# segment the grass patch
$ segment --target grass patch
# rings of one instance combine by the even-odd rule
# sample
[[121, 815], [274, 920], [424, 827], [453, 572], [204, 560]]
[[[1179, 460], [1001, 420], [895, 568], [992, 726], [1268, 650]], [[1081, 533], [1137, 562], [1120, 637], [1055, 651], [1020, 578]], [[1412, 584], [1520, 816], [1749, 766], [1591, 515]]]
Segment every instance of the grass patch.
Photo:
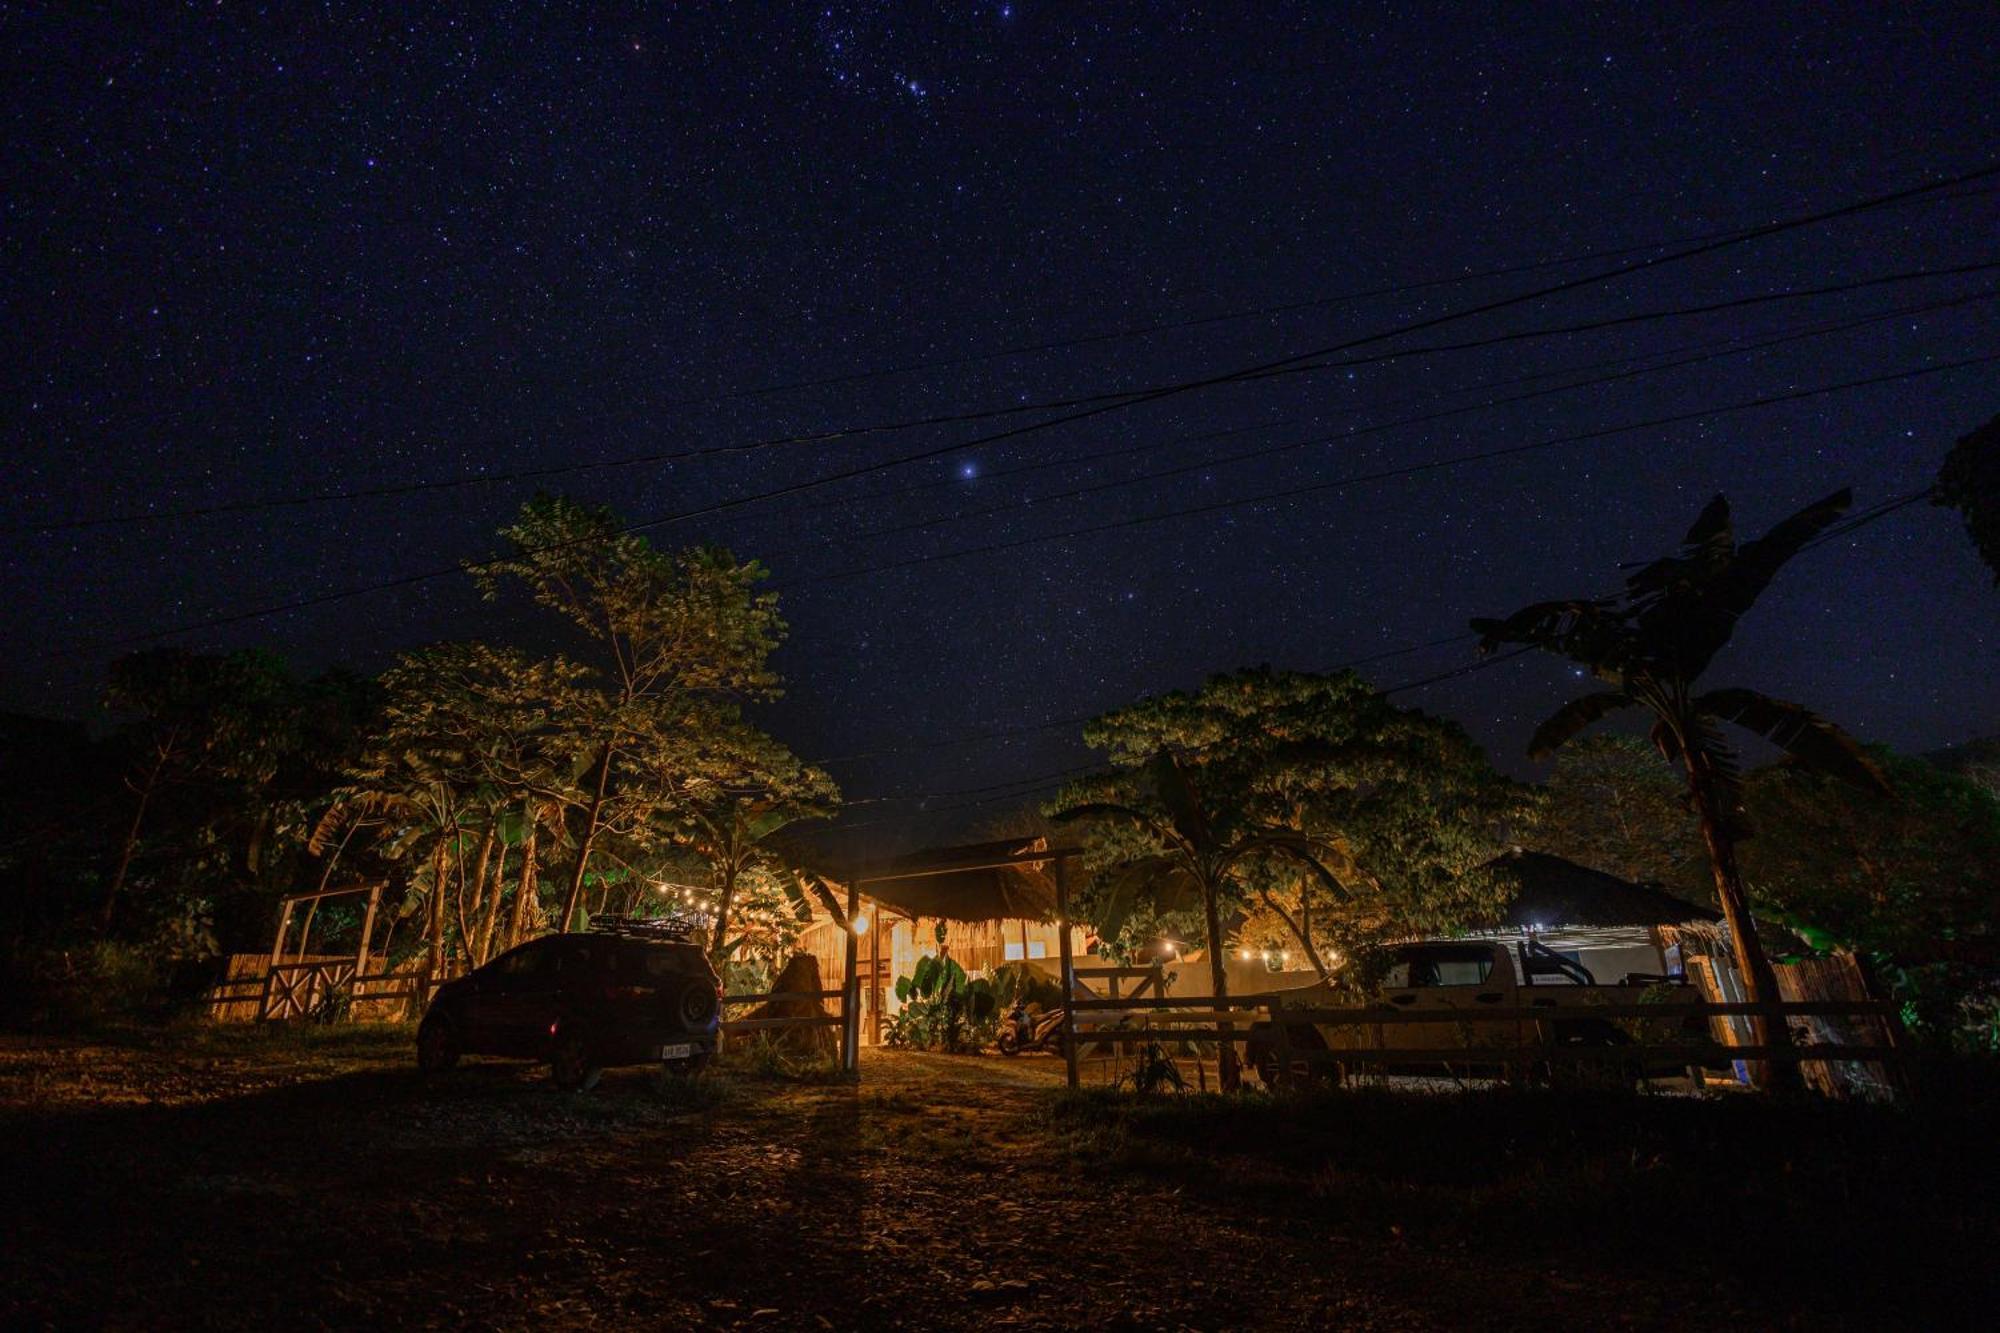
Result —
[[836, 1059], [817, 1055], [801, 1055], [772, 1033], [756, 1033], [747, 1038], [731, 1038], [716, 1062], [718, 1066], [733, 1075], [811, 1085], [821, 1085], [853, 1082], [852, 1076], [843, 1071]]
[[1389, 1235], [1444, 1249], [1468, 1247], [1568, 1264], [1616, 1264], [1641, 1271], [1768, 1269], [1770, 1281], [1831, 1290], [1885, 1287], [1892, 1276], [1965, 1288], [1993, 1281], [1988, 1260], [2000, 1238], [1990, 1112], [1978, 1101], [1871, 1107], [1733, 1097], [1709, 1101], [1614, 1094], [1524, 1094], [1502, 1091], [1439, 1095], [1365, 1089], [1278, 1095], [1135, 1097], [1099, 1091], [1058, 1096], [1046, 1112], [1056, 1142], [1080, 1169], [1114, 1175], [1165, 1175], [1192, 1192], [1276, 1216], [1309, 1217], [1342, 1234]]

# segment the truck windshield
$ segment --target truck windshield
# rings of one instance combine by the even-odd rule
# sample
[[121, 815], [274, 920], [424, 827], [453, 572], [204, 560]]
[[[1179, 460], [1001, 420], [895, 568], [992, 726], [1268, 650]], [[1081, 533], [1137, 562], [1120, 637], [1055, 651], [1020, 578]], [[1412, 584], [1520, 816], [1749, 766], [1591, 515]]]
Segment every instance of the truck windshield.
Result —
[[1452, 950], [1448, 953], [1421, 953], [1402, 957], [1390, 968], [1383, 982], [1389, 989], [1479, 985], [1485, 982], [1494, 964], [1489, 952]]

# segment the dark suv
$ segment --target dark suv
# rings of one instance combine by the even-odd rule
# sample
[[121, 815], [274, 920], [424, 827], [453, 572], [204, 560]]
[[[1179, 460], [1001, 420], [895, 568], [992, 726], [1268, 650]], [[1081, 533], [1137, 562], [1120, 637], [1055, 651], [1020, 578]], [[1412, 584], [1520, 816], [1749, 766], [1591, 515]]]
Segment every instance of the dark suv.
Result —
[[559, 1087], [593, 1088], [605, 1066], [659, 1062], [668, 1073], [694, 1074], [713, 1056], [720, 1026], [718, 977], [700, 948], [692, 942], [643, 929], [614, 927], [600, 933], [551, 935], [518, 947], [473, 972], [439, 987], [418, 1030], [418, 1066], [428, 1074], [451, 1068], [464, 1053], [546, 1060]]

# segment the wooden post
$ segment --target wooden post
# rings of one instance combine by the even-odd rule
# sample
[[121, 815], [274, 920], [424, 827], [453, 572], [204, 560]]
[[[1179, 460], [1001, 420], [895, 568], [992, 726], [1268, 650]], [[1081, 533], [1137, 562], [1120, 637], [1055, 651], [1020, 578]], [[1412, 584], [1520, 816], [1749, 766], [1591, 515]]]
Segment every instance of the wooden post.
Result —
[[289, 898], [282, 901], [281, 912], [270, 960], [272, 967], [276, 967], [282, 961], [284, 945], [294, 908], [294, 902]]
[[355, 974], [357, 982], [367, 975], [372, 930], [379, 904], [381, 889], [379, 884], [370, 889], [360, 933]]
[[1054, 867], [1060, 966], [1063, 1001], [1062, 1036], [1066, 1066], [1066, 1086], [1073, 1091], [1079, 1087], [1078, 1056], [1073, 1007], [1074, 970], [1065, 858], [1057, 857]]
[[881, 1043], [881, 1011], [884, 1000], [880, 934], [882, 927], [880, 903], [876, 903], [870, 915], [870, 954], [868, 1007], [870, 1019], [870, 1044], [879, 1047]]
[[854, 927], [859, 901], [859, 880], [849, 885], [846, 909], [845, 976], [842, 1004], [842, 1069], [849, 1074], [858, 1073], [859, 1020], [858, 1006], [859, 974], [859, 938]]
[[[1266, 1005], [1271, 1017], [1276, 1051], [1276, 1083], [1289, 1087], [1293, 1082], [1293, 1052], [1290, 1040], [1289, 1025], [1284, 1013], [1284, 1003], [1281, 996], [1273, 995]], [[1313, 1071], [1308, 1065], [1308, 1077], [1306, 1082], [1310, 1083]]]

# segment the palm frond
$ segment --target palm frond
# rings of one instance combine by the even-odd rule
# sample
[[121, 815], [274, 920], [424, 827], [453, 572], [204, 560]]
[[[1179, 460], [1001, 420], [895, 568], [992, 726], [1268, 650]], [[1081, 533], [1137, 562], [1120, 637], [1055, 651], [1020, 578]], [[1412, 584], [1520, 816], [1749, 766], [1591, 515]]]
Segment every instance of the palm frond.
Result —
[[1738, 725], [1768, 739], [1801, 764], [1868, 790], [1888, 792], [1887, 778], [1857, 740], [1827, 719], [1798, 704], [1778, 700], [1749, 689], [1727, 688], [1706, 693], [1694, 702], [1701, 714]]
[[1605, 691], [1582, 696], [1565, 704], [1539, 726], [1530, 741], [1528, 755], [1534, 759], [1546, 759], [1571, 738], [1611, 713], [1636, 702], [1623, 691]]

